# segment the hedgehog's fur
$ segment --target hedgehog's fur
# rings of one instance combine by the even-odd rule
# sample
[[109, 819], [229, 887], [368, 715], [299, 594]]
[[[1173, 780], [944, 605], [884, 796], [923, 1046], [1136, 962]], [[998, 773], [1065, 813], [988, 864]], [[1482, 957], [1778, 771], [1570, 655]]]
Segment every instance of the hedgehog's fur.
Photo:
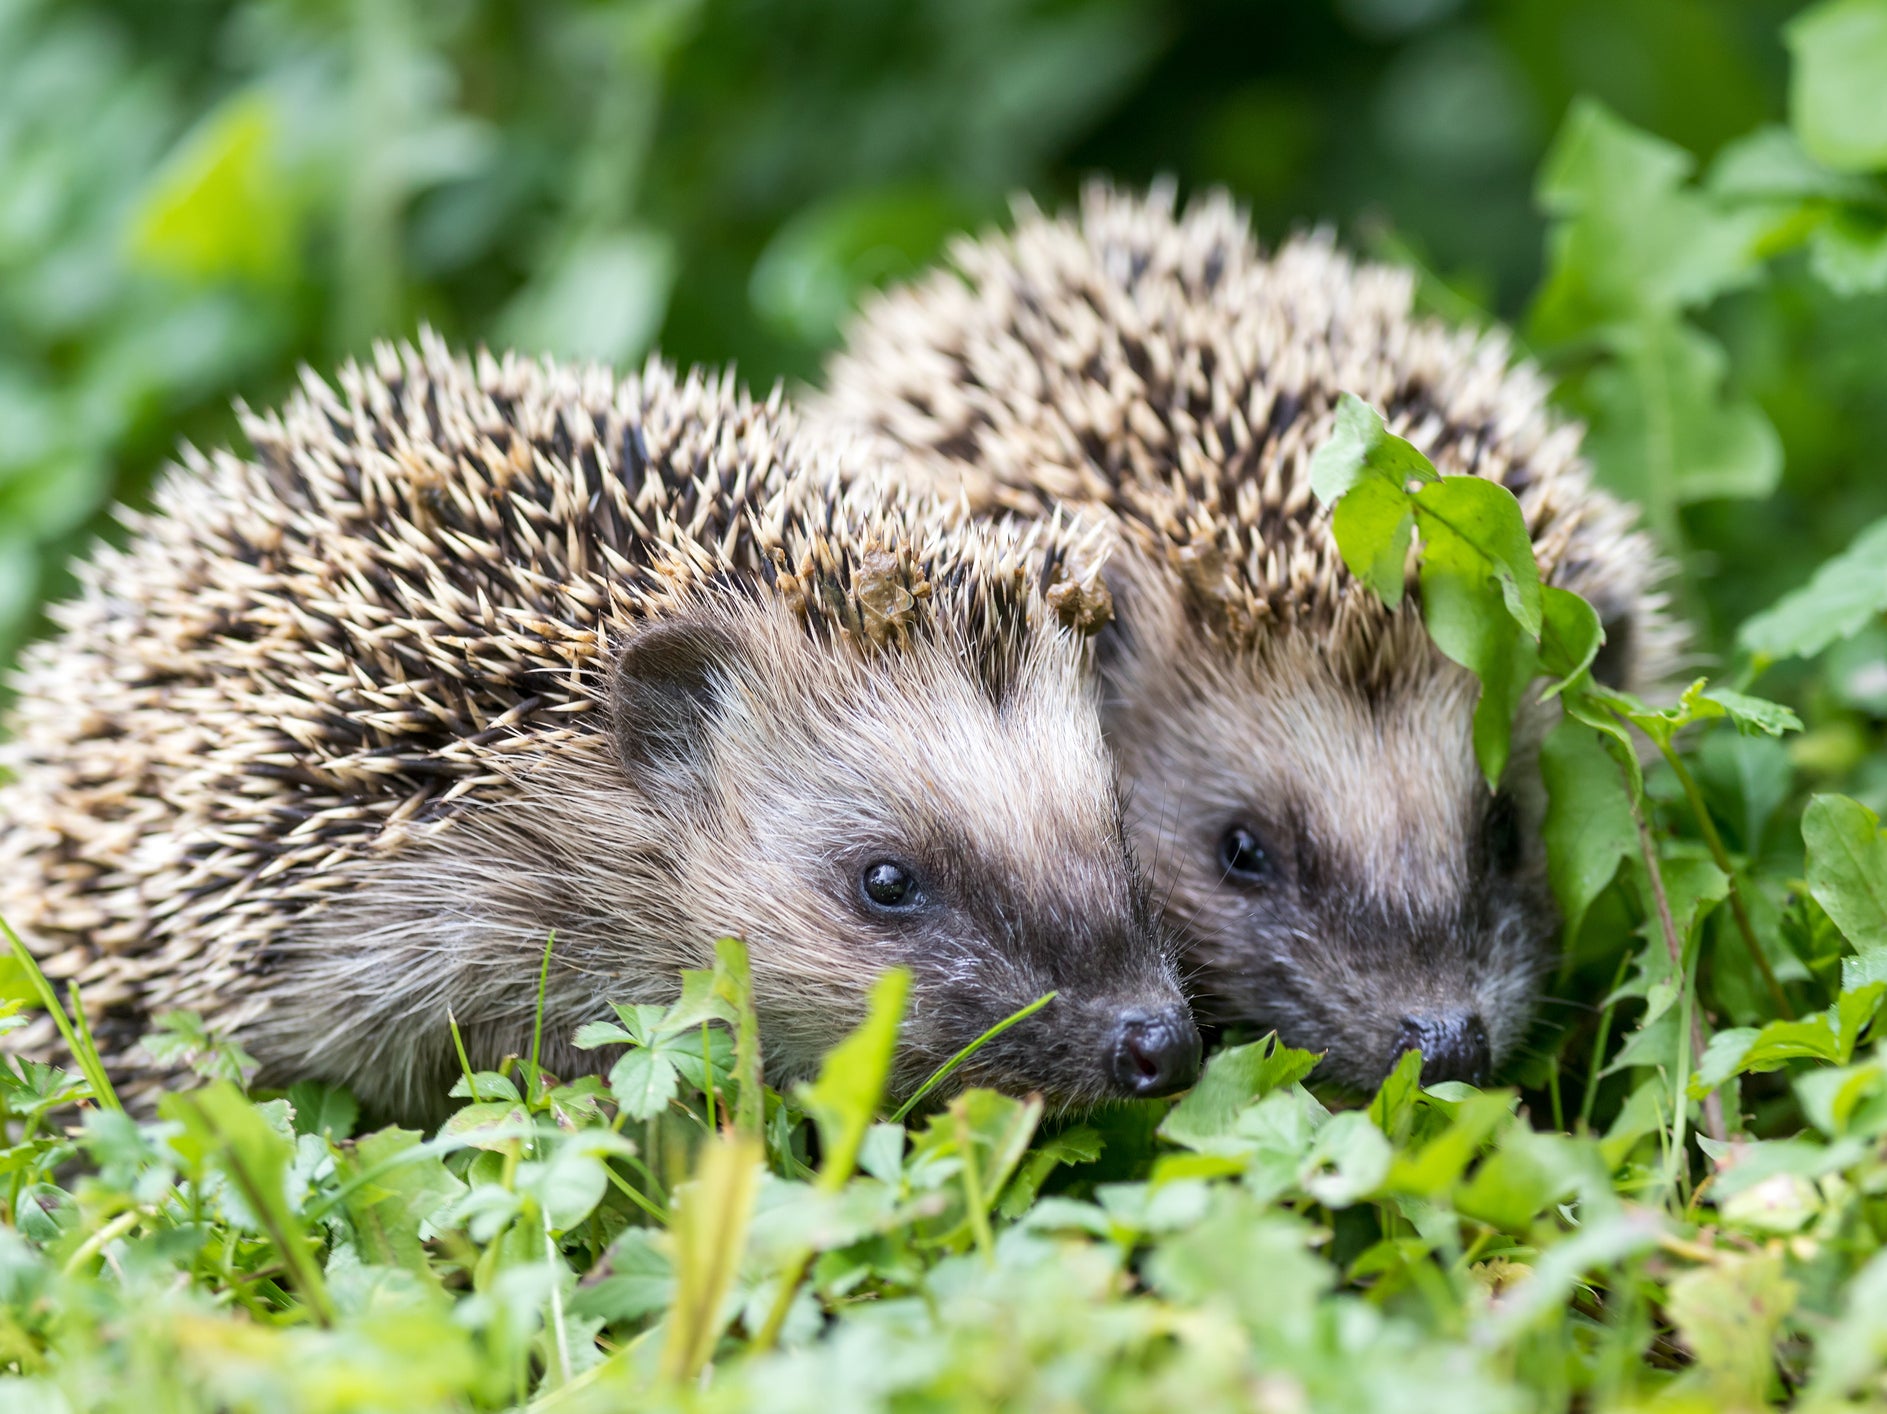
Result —
[[[905, 1085], [1004, 1015], [1057, 986], [1062, 999], [973, 1058], [965, 1078], [1087, 1102], [1112, 1091], [1107, 1042], [1123, 1010], [1182, 1008], [1172, 960], [1134, 869], [1078, 631], [1102, 617], [1103, 530], [990, 526], [801, 444], [779, 399], [755, 406], [728, 381], [650, 365], [640, 378], [481, 356], [473, 367], [428, 339], [304, 388], [280, 416], [244, 416], [255, 457], [187, 455], [121, 550], [103, 549], [82, 572], [83, 594], [55, 612], [61, 633], [25, 656], [0, 808], [0, 905], [55, 978], [78, 979], [113, 1068], [149, 1078], [137, 1040], [154, 1014], [193, 1008], [259, 1058], [265, 1084], [312, 1077], [345, 1082], [384, 1113], [424, 1114], [455, 1072], [448, 1008], [479, 1066], [527, 1044], [546, 933], [556, 931], [544, 1030], [553, 1069], [586, 1064], [567, 1040], [609, 1000], [658, 1001], [729, 932], [748, 938], [770, 1074], [802, 1077], [860, 1012], [865, 984], [892, 961], [916, 973], [899, 1074]], [[855, 855], [914, 860], [933, 909], [895, 924], [867, 915]]]
[[[1523, 1035], [1547, 956], [1552, 920], [1538, 844], [1537, 744], [1556, 710], [1533, 703], [1523, 712], [1501, 803], [1494, 805], [1475, 767], [1469, 731], [1476, 684], [1427, 641], [1412, 597], [1393, 613], [1347, 573], [1308, 483], [1309, 459], [1330, 433], [1339, 393], [1358, 394], [1447, 473], [1496, 478], [1518, 496], [1545, 581], [1583, 593], [1608, 626], [1599, 674], [1635, 686], [1660, 679], [1680, 642], [1656, 588], [1663, 566], [1626, 507], [1590, 485], [1574, 428], [1549, 415], [1542, 378], [1513, 359], [1501, 333], [1458, 330], [1413, 315], [1409, 273], [1350, 261], [1324, 235], [1295, 239], [1266, 259], [1232, 201], [1212, 194], [1177, 215], [1169, 186], [1140, 199], [1094, 186], [1076, 219], [1051, 219], [1024, 205], [1013, 233], [957, 242], [951, 268], [870, 302], [859, 318], [808, 418], [896, 444], [928, 477], [987, 511], [1103, 507], [1118, 516], [1129, 548], [1108, 573], [1122, 612], [1102, 644], [1110, 688], [1107, 726], [1134, 799], [1138, 845], [1204, 969], [1208, 1004], [1221, 1018], [1278, 1027], [1290, 1042], [1328, 1051], [1327, 1072], [1367, 1086], [1422, 1027], [1462, 1075], [1486, 1069], [1461, 1035], [1478, 1012], [1497, 1064]], [[1217, 851], [1234, 824], [1250, 825], [1268, 852], [1264, 885], [1234, 889]], [[1520, 862], [1505, 873], [1489, 866], [1488, 830], [1508, 836], [1520, 816]]]

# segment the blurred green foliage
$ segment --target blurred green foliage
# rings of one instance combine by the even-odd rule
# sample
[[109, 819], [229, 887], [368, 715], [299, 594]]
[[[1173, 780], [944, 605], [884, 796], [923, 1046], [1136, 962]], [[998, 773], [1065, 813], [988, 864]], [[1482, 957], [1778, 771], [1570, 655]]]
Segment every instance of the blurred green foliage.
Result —
[[[1843, 109], [1868, 100], [1886, 42], [1873, 0], [1826, 7], [1782, 33], [1796, 7], [1773, 0], [920, 0], [163, 0], [0, 0], [0, 661], [114, 494], [135, 501], [179, 439], [226, 440], [231, 397], [273, 402], [305, 361], [320, 369], [427, 319], [451, 337], [630, 362], [656, 344], [680, 361], [737, 362], [751, 383], [812, 377], [859, 287], [918, 269], [954, 230], [998, 219], [1015, 191], [1061, 200], [1086, 172], [1230, 185], [1273, 239], [1295, 225], [1330, 220], [1362, 247], [1424, 264], [1438, 308], [1515, 320], [1598, 429], [1593, 447], [1610, 479], [1640, 497], [1693, 571], [1685, 591], [1713, 646], [1887, 506], [1887, 489], [1863, 473], [1887, 426], [1887, 377], [1877, 353], [1887, 315], [1879, 189], [1845, 175], [1871, 166], [1884, 136]], [[1772, 231], [1774, 251], [1738, 240], [1764, 228], [1759, 199], [1810, 181], [1842, 211], [1803, 253], [1803, 232]], [[1750, 138], [1787, 115], [1821, 167]], [[1610, 288], [1581, 284], [1623, 240], [1634, 254]], [[1646, 440], [1662, 418], [1677, 421], [1676, 461]], [[1816, 80], [1787, 97], [1791, 53]], [[1778, 486], [1761, 505], [1722, 500]]]

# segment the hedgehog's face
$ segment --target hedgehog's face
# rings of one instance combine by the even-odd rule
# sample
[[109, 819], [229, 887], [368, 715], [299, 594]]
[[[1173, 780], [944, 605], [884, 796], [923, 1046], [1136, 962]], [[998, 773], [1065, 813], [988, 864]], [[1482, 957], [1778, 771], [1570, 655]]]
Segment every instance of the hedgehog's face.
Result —
[[1556, 924], [1538, 836], [1537, 720], [1523, 716], [1503, 789], [1490, 793], [1474, 761], [1471, 728], [1476, 682], [1433, 650], [1412, 614], [1379, 644], [1378, 663], [1391, 665], [1369, 689], [1347, 680], [1314, 634], [1280, 631], [1249, 655], [1215, 652], [1183, 622], [1129, 635], [1110, 664], [1109, 728], [1129, 787], [1137, 843], [1200, 971], [1201, 1014], [1213, 1020], [1277, 1030], [1288, 1044], [1326, 1053], [1321, 1073], [1368, 1092], [1409, 1047], [1423, 1050], [1426, 1078], [1486, 1082], [1513, 1053], [1529, 1025]]
[[1192, 1081], [1200, 1044], [1175, 973], [1175, 946], [1156, 922], [1128, 846], [1115, 775], [1075, 647], [1044, 632], [997, 681], [958, 646], [929, 635], [863, 655], [847, 644], [820, 643], [773, 605], [723, 605], [643, 631], [625, 648], [616, 679], [617, 750], [636, 785], [675, 818], [677, 888], [705, 937], [737, 933], [749, 943], [769, 1070], [780, 1079], [803, 1077], [857, 1018], [872, 980], [894, 964], [913, 973], [895, 1083], [908, 1090], [982, 1033], [1050, 991], [1056, 1000], [979, 1049], [958, 1074], [961, 1082], [1045, 1093], [1065, 1104], [1170, 1092]]

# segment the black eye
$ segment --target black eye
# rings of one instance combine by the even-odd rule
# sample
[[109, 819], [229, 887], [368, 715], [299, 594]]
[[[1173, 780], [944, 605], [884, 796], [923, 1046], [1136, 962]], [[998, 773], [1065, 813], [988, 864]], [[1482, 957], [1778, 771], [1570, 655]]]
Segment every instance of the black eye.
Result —
[[861, 888], [864, 896], [871, 905], [881, 909], [903, 911], [915, 905], [918, 900], [918, 890], [912, 873], [902, 865], [890, 860], [881, 860], [868, 865], [861, 876]]
[[1518, 810], [1511, 796], [1502, 793], [1495, 796], [1489, 807], [1484, 826], [1487, 857], [1492, 867], [1501, 874], [1512, 873], [1520, 864], [1523, 851]]
[[1267, 882], [1271, 876], [1271, 866], [1267, 853], [1257, 835], [1248, 826], [1236, 825], [1226, 831], [1219, 844], [1219, 865], [1224, 876], [1231, 882], [1249, 885]]

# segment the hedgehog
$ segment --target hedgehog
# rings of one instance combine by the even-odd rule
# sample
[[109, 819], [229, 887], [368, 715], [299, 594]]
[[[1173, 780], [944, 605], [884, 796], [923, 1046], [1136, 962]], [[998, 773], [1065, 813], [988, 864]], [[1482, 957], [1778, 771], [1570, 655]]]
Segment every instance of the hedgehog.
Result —
[[903, 489], [802, 434], [780, 394], [756, 404], [725, 375], [676, 373], [658, 361], [620, 383], [605, 369], [452, 352], [429, 334], [324, 381], [310, 375], [279, 415], [239, 413], [254, 455], [185, 453], [122, 548], [98, 552], [52, 638], [25, 655], [0, 807], [0, 904], [52, 977], [76, 980], [111, 1070], [149, 1091], [161, 1079], [139, 1042], [153, 1016], [187, 1009], [250, 1052], [265, 1087], [312, 1079], [345, 1085], [383, 1116], [432, 1116], [459, 1068], [452, 1025], [478, 1069], [530, 1044], [545, 950], [544, 1065], [563, 1075], [596, 1065], [570, 1038], [609, 1003], [669, 1001], [724, 935], [746, 940], [767, 1075], [780, 1085], [814, 1074], [826, 1049], [862, 1018], [869, 983], [893, 964], [913, 974], [894, 1081], [903, 1093], [995, 1023], [1052, 991], [1052, 1003], [973, 1052], [956, 1079], [1076, 1104], [1165, 1093], [1191, 1081], [1200, 1049], [1165, 930], [1132, 856], [1116, 771], [1101, 734], [1089, 635], [1104, 613], [1107, 531], [1063, 520], [999, 526]]
[[959, 240], [945, 269], [866, 302], [807, 408], [808, 422], [881, 440], [910, 459], [912, 478], [962, 494], [979, 512], [1045, 515], [1074, 506], [1113, 516], [1125, 542], [1106, 575], [1117, 610], [1099, 645], [1106, 731], [1129, 787], [1136, 844], [1187, 941], [1203, 1022], [1276, 1030], [1286, 1042], [1323, 1053], [1322, 1075], [1367, 1090], [1410, 1048], [1422, 1051], [1425, 1078], [1485, 1081], [1523, 1045], [1559, 932], [1543, 860], [1538, 750], [1559, 709], [1533, 700], [1519, 716], [1511, 762], [1493, 792], [1478, 771], [1470, 737], [1478, 682], [1434, 648], [1420, 622], [1416, 588], [1394, 612], [1348, 574], [1309, 484], [1309, 460], [1330, 434], [1340, 394], [1361, 396], [1445, 473], [1492, 478], [1518, 497], [1545, 582], [1577, 591], [1598, 609], [1607, 636], [1594, 675], [1639, 690], [1671, 673], [1684, 640], [1661, 594], [1662, 562], [1629, 508], [1591, 484], [1575, 428], [1548, 412], [1543, 377], [1515, 358], [1502, 332], [1455, 329], [1415, 314], [1409, 272], [1352, 260], [1324, 233], [1296, 236], [1267, 258], [1231, 198], [1211, 193], [1179, 210], [1170, 183], [1142, 197], [1092, 185], [1075, 216], [1054, 219], [1021, 202], [1013, 234]]

